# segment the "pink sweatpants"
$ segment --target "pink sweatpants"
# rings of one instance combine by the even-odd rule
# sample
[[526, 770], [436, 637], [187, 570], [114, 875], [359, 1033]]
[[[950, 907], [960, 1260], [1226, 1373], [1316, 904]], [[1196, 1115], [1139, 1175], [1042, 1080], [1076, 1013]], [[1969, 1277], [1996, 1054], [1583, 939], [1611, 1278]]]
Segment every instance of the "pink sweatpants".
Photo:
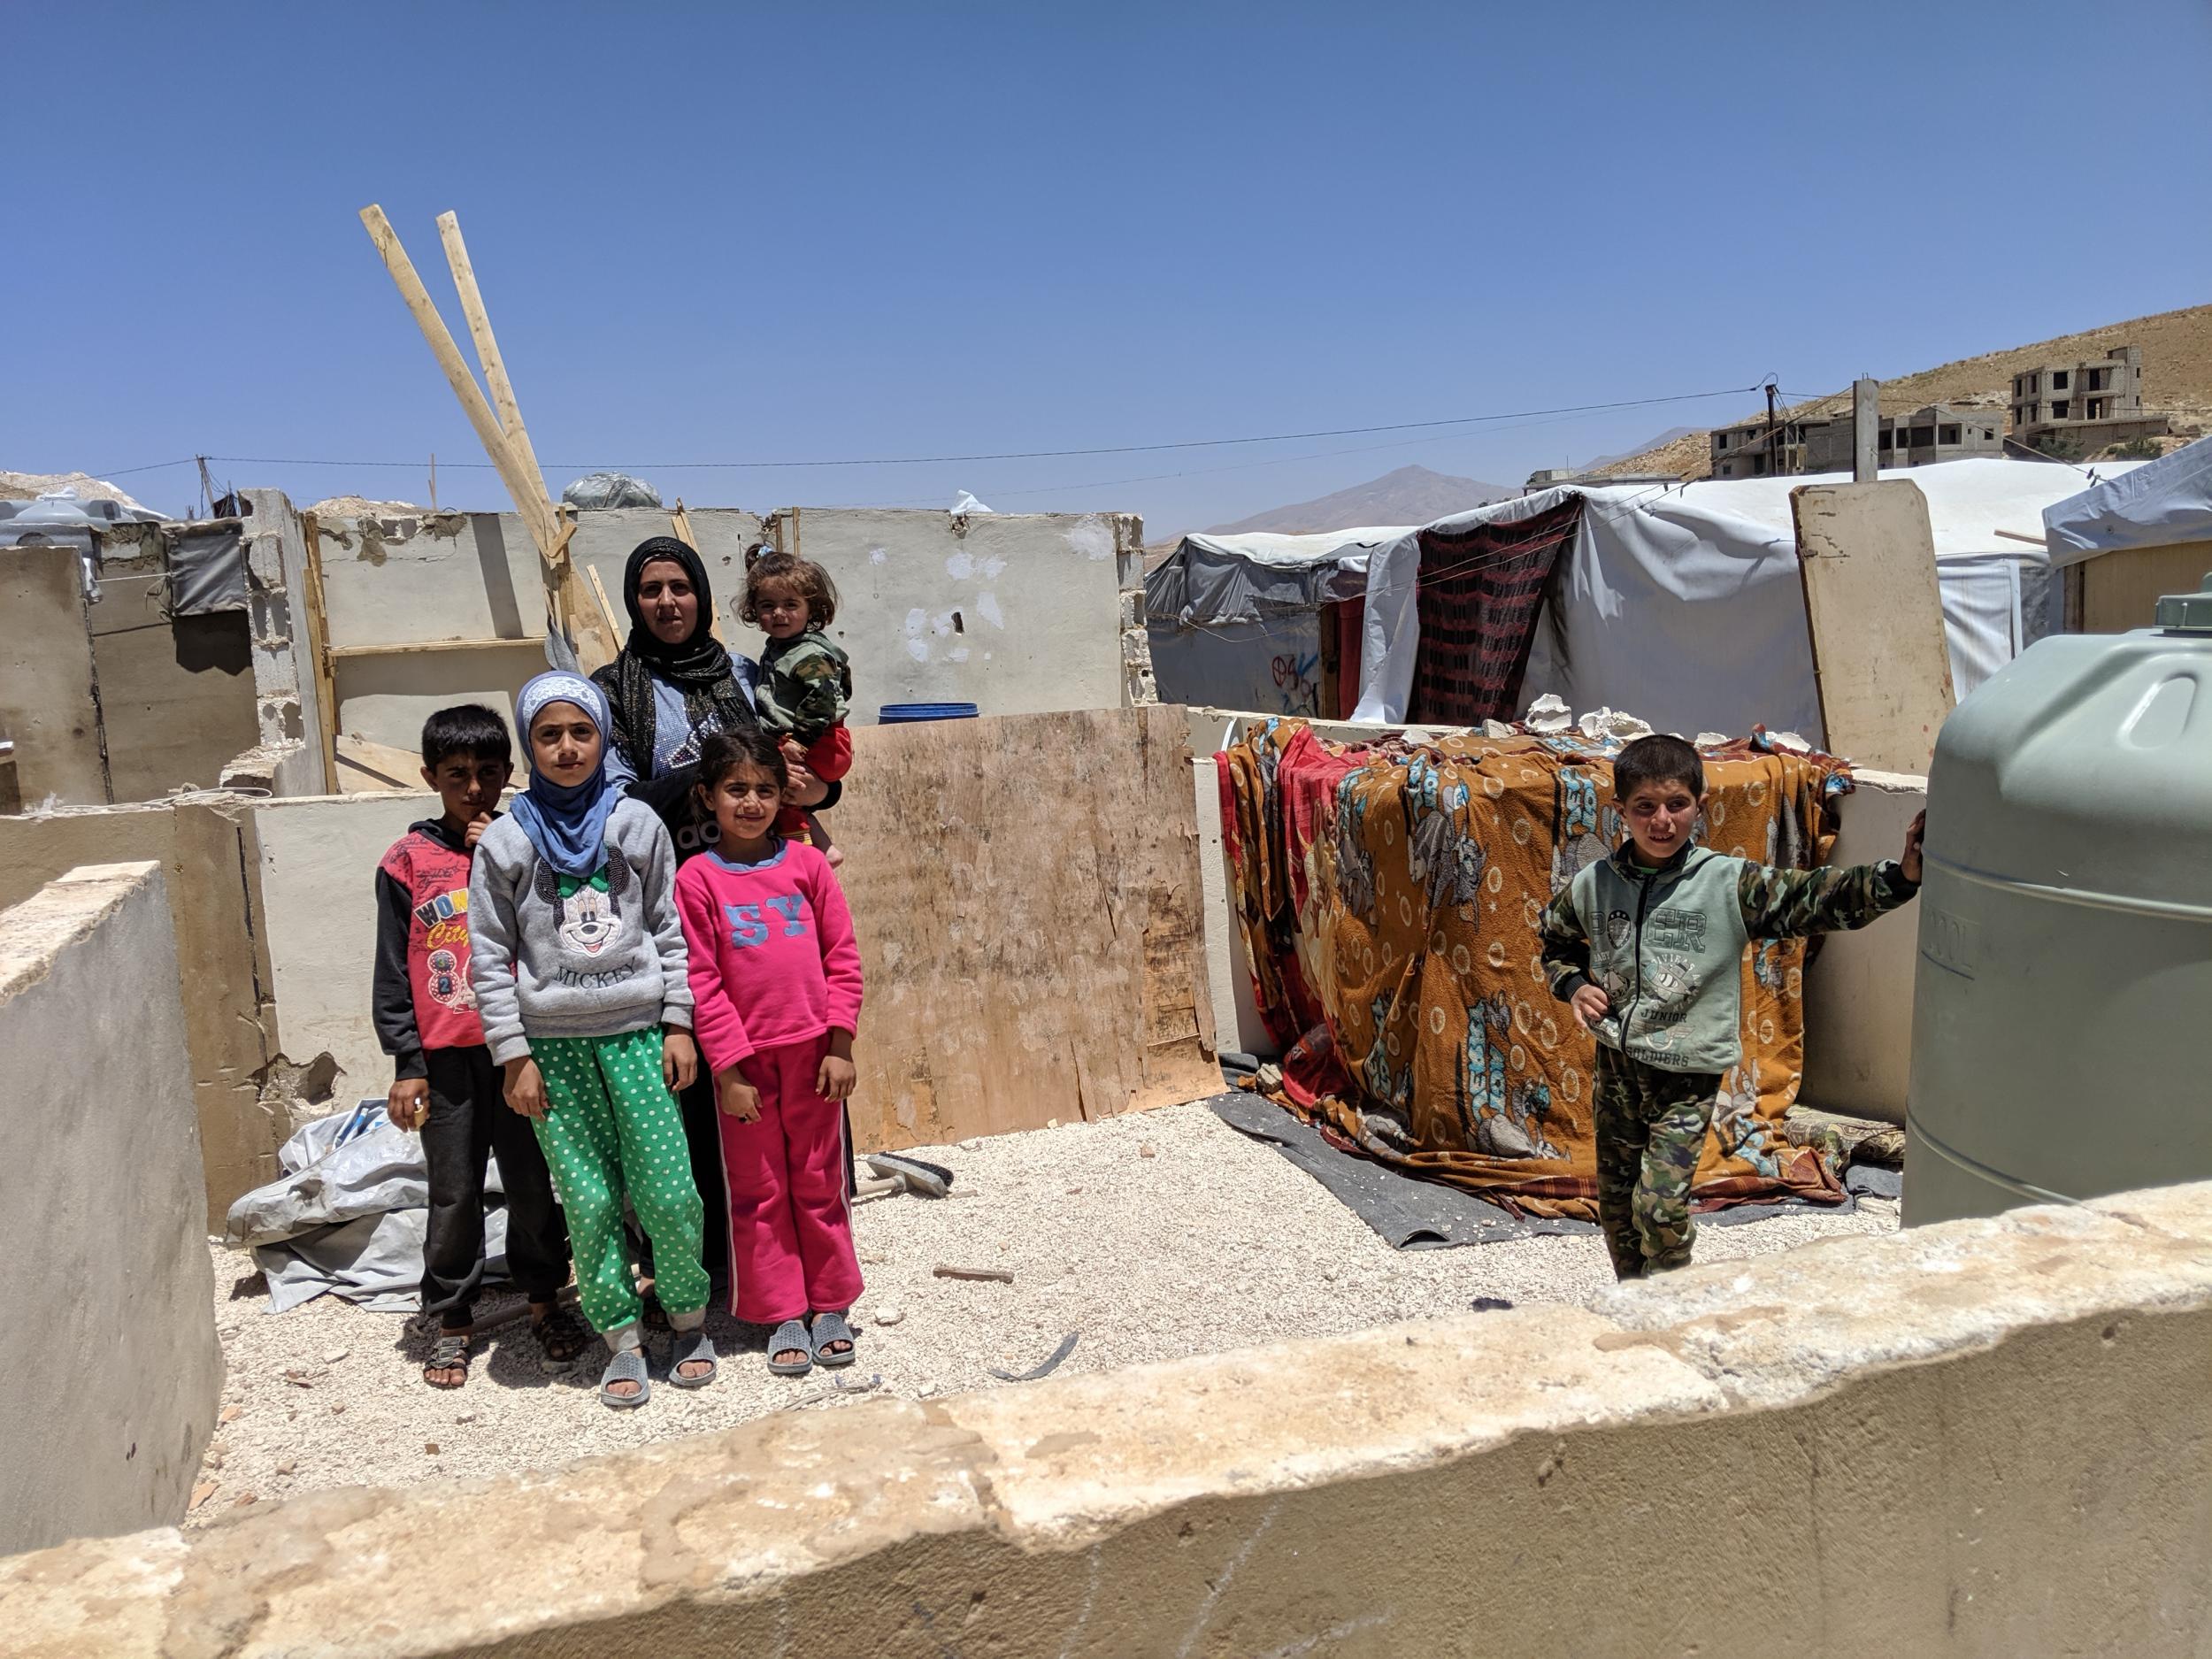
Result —
[[828, 1042], [826, 1037], [756, 1052], [740, 1064], [741, 1074], [760, 1092], [761, 1118], [751, 1123], [717, 1112], [730, 1209], [731, 1306], [733, 1317], [749, 1323], [772, 1325], [813, 1312], [848, 1310], [857, 1299], [864, 1286], [851, 1236], [846, 1184], [848, 1159], [840, 1107], [817, 1093], [818, 1068]]

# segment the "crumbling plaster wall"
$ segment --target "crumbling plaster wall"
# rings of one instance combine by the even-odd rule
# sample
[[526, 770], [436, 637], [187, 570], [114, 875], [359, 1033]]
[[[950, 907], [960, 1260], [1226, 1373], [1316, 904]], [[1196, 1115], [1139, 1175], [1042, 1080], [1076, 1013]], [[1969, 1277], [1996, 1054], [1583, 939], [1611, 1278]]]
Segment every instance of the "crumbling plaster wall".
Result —
[[0, 1562], [0, 1616], [24, 1659], [81, 1653], [497, 1656], [611, 1650], [1120, 1659], [1120, 1655], [2203, 1655], [2212, 1641], [2212, 1186], [2193, 1186], [1825, 1244], [1616, 1287], [1588, 1308], [1548, 1305], [1442, 1319], [934, 1401], [797, 1412], [526, 1478], [319, 1493], [186, 1536], [166, 1529]]
[[254, 808], [256, 927], [267, 944], [273, 1035], [278, 1050], [298, 1063], [328, 1052], [340, 1068], [336, 1098], [343, 1102], [384, 1094], [391, 1080], [390, 1061], [380, 1051], [370, 1018], [370, 986], [375, 948], [374, 872], [384, 853], [413, 821], [440, 812], [436, 795], [393, 793], [271, 802]]
[[[1152, 699], [1141, 611], [1141, 526], [1131, 514], [952, 516], [940, 511], [811, 509], [782, 511], [768, 521], [737, 509], [689, 509], [687, 517], [715, 590], [725, 639], [733, 651], [757, 657], [762, 636], [735, 619], [748, 549], [774, 544], [823, 564], [839, 587], [842, 602], [833, 634], [855, 661], [854, 725], [871, 724], [879, 705], [900, 701], [974, 701], [984, 714], [1110, 708]], [[325, 521], [319, 526], [322, 575], [341, 708], [338, 729], [399, 749], [411, 748], [429, 711], [458, 700], [488, 701], [506, 710], [522, 680], [543, 666], [544, 607], [537, 554], [517, 516], [450, 513], [411, 518]], [[631, 549], [649, 536], [672, 534], [671, 515], [657, 509], [626, 509], [579, 513], [571, 554], [601, 578], [619, 635], [628, 626], [621, 603], [623, 570]], [[491, 649], [364, 650], [441, 640], [515, 641]]]
[[19, 787], [24, 803], [96, 804], [109, 801], [107, 768], [79, 551], [63, 545], [28, 545], [0, 549], [0, 734], [13, 738]]
[[278, 796], [312, 795], [328, 787], [322, 763], [320, 694], [307, 620], [310, 603], [307, 547], [301, 517], [281, 491], [257, 489], [241, 492], [250, 509], [246, 536], [247, 583], [259, 741], [231, 780], [266, 788]]
[[0, 1436], [0, 1548], [18, 1550], [180, 1520], [219, 1405], [223, 1361], [214, 1326], [199, 1141], [170, 907], [161, 865], [142, 862], [77, 867], [0, 915], [0, 1065], [11, 1102], [0, 1117], [0, 1165], [12, 1174], [0, 1213], [0, 1394], [13, 1403], [9, 1431]]

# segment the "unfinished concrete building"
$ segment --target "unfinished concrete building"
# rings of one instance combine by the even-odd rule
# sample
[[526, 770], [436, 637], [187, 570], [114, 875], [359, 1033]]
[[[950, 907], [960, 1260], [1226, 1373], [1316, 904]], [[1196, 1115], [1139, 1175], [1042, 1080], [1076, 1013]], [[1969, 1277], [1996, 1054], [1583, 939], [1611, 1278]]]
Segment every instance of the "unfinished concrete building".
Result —
[[[1771, 434], [1763, 423], [1752, 423], [1715, 431], [1711, 435], [1713, 477], [1730, 478], [1848, 472], [1853, 467], [1855, 421], [1849, 410], [1836, 414], [1790, 417], [1778, 420]], [[1905, 413], [1880, 417], [1877, 439], [1878, 464], [1882, 468], [1915, 466], [2003, 453], [2003, 420], [1993, 411], [1938, 403]]]
[[2013, 377], [2010, 411], [2013, 439], [2029, 449], [2076, 457], [2091, 456], [2110, 445], [2140, 438], [2164, 436], [2171, 427], [2168, 417], [2145, 410], [2142, 354], [2138, 347], [2121, 344], [2100, 358], [2044, 365]]

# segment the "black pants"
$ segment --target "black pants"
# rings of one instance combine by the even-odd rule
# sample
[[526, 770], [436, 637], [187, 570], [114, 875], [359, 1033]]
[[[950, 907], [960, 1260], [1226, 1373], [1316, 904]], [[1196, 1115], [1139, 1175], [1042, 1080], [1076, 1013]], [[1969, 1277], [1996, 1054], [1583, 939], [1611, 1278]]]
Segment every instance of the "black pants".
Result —
[[474, 1298], [483, 1276], [485, 1179], [488, 1155], [496, 1152], [505, 1197], [508, 1273], [534, 1302], [551, 1302], [570, 1274], [567, 1233], [531, 1122], [505, 1104], [499, 1072], [485, 1047], [426, 1050], [430, 1113], [420, 1132], [428, 1169], [429, 1202], [421, 1292], [421, 1310], [454, 1326], [472, 1323]]

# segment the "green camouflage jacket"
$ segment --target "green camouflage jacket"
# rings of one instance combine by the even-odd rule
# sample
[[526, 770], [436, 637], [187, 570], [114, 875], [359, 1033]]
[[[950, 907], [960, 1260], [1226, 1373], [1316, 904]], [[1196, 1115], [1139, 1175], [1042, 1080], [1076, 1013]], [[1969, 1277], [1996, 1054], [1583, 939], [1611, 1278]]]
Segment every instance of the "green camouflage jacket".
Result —
[[788, 641], [770, 641], [761, 657], [762, 675], [755, 691], [756, 707], [762, 724], [773, 732], [789, 734], [803, 747], [812, 745], [830, 728], [845, 721], [851, 693], [850, 664], [845, 653], [818, 631], [810, 630]]
[[1609, 858], [1585, 868], [1555, 896], [1541, 918], [1542, 966], [1554, 996], [1566, 1002], [1582, 984], [1594, 983], [1607, 994], [1610, 1010], [1592, 1029], [1599, 1041], [1635, 1059], [1669, 1071], [1722, 1072], [1740, 1060], [1741, 958], [1747, 942], [1860, 927], [1909, 901], [1918, 890], [1894, 860], [1855, 867], [1791, 872], [1692, 847], [1657, 870], [1637, 864], [1632, 844], [1625, 844]]

